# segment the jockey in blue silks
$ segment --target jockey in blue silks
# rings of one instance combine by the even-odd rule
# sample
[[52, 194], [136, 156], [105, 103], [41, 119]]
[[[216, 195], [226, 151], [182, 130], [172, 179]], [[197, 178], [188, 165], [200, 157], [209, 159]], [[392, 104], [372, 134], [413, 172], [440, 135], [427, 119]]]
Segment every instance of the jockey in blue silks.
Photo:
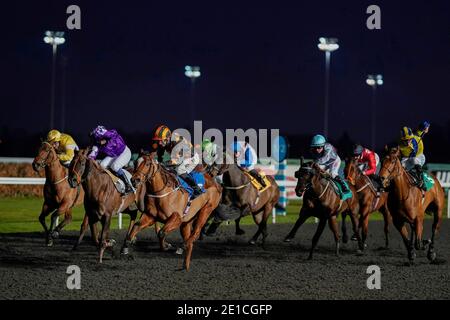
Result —
[[259, 182], [263, 188], [267, 185], [266, 184], [263, 178], [255, 168], [255, 166], [257, 163], [257, 154], [253, 147], [249, 143], [242, 141], [237, 141], [232, 144], [231, 149], [234, 155], [234, 160], [235, 158], [236, 163], [239, 167], [247, 172]]

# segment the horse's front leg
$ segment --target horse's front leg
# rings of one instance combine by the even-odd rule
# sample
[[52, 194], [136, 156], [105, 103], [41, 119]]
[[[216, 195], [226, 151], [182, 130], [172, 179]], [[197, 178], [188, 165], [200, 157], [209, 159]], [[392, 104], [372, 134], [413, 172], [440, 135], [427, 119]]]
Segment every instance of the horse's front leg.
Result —
[[335, 252], [338, 257], [339, 255], [340, 243], [339, 230], [337, 220], [337, 218], [335, 214], [328, 219], [329, 226], [332, 232], [333, 232], [335, 243]]
[[130, 247], [132, 243], [132, 239], [134, 239], [139, 232], [148, 227], [156, 223], [155, 217], [151, 216], [149, 212], [144, 212], [139, 221], [134, 224], [131, 230], [127, 235], [121, 250], [121, 254], [126, 255], [130, 254], [129, 253], [129, 247]]
[[41, 224], [44, 230], [46, 238], [46, 244], [47, 246], [51, 246], [53, 245], [53, 241], [50, 235], [50, 233], [45, 220], [46, 218], [55, 208], [44, 202], [41, 212], [39, 216], [39, 221]]

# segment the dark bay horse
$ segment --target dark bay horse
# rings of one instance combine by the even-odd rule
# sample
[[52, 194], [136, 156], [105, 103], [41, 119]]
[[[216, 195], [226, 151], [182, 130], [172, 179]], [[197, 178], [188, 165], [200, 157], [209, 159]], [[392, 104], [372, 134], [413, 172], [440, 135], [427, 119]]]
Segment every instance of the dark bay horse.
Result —
[[[389, 226], [391, 218], [387, 204], [388, 192], [382, 192], [378, 197], [377, 191], [374, 187], [369, 177], [363, 174], [363, 173], [358, 166], [356, 159], [351, 158], [346, 161], [346, 165], [344, 169], [344, 174], [348, 182], [355, 187], [357, 196], [359, 201], [360, 208], [359, 215], [360, 213], [359, 228], [362, 232], [361, 237], [364, 249], [366, 246], [365, 244], [368, 234], [369, 215], [377, 211], [382, 213], [384, 221], [385, 247], [389, 248]], [[342, 224], [346, 223], [343, 219]]]
[[[95, 161], [88, 158], [89, 150], [85, 149], [77, 152], [71, 164], [69, 171], [69, 183], [73, 188], [81, 184], [85, 190], [84, 205], [88, 222], [92, 230], [95, 230], [96, 223], [100, 220], [102, 227], [99, 243], [99, 262], [102, 263], [104, 253], [105, 249], [114, 245], [115, 241], [109, 238], [110, 225], [112, 216], [121, 212], [130, 214], [130, 224], [128, 230], [132, 228], [136, 219], [138, 209], [143, 207], [142, 199], [143, 190], [139, 189], [134, 193], [123, 196], [118, 192], [110, 177], [102, 167]], [[83, 237], [87, 226], [85, 219], [80, 231], [79, 243]]]
[[342, 201], [333, 189], [330, 181], [320, 167], [316, 164], [311, 162], [304, 164], [302, 158], [300, 169], [295, 173], [295, 177], [298, 179], [295, 191], [298, 197], [303, 197], [303, 205], [299, 213], [299, 217], [291, 231], [286, 237], [284, 241], [289, 242], [294, 238], [297, 231], [302, 224], [310, 217], [315, 217], [319, 219], [317, 230], [313, 237], [310, 251], [308, 259], [312, 259], [313, 252], [324, 229], [327, 221], [331, 230], [334, 234], [336, 255], [339, 255], [340, 241], [337, 219], [339, 213], [345, 213], [350, 215], [354, 232], [357, 237], [359, 248], [362, 251], [362, 243], [357, 230], [357, 217], [359, 209], [358, 199], [354, 196], [355, 192], [354, 186], [349, 186], [353, 194], [352, 198]]
[[[72, 208], [76, 205], [81, 204], [84, 196], [84, 192], [82, 188], [72, 189], [68, 183], [68, 170], [60, 163], [55, 150], [49, 142], [43, 142], [39, 150], [38, 154], [33, 161], [32, 166], [35, 171], [45, 168], [46, 179], [43, 192], [44, 197], [44, 201], [39, 219], [40, 222], [43, 227], [46, 234], [46, 242], [47, 246], [53, 246], [53, 239], [58, 237], [61, 230], [72, 221]], [[64, 220], [54, 229], [58, 215], [64, 215]], [[50, 228], [47, 227], [45, 219], [52, 212]]]
[[[382, 162], [382, 167], [379, 175], [385, 188], [389, 188], [388, 204], [393, 220], [394, 225], [400, 233], [402, 237], [407, 250], [410, 263], [413, 263], [416, 257], [415, 249], [420, 250], [424, 249], [423, 232], [423, 223], [425, 212], [429, 210], [433, 215], [432, 234], [428, 249], [427, 258], [431, 261], [436, 260], [435, 243], [435, 237], [440, 227], [442, 220], [442, 212], [444, 205], [445, 195], [439, 180], [433, 176], [434, 184], [432, 188], [423, 194], [421, 189], [415, 186], [409, 173], [403, 167], [399, 158], [400, 154], [398, 148], [392, 148]], [[406, 224], [410, 224], [411, 234], [409, 239]], [[414, 242], [414, 234], [416, 238]]]
[[189, 271], [192, 252], [194, 243], [200, 235], [202, 229], [212, 211], [216, 208], [220, 201], [222, 188], [207, 174], [205, 174], [205, 192], [194, 199], [188, 208], [189, 194], [180, 185], [175, 175], [168, 170], [154, 159], [153, 154], [144, 156], [133, 176], [132, 181], [135, 186], [145, 185], [146, 192], [144, 202], [144, 210], [140, 220], [136, 223], [128, 234], [124, 242], [122, 249], [122, 254], [128, 254], [131, 241], [140, 231], [158, 222], [164, 223], [164, 227], [157, 233], [162, 246], [165, 238], [169, 233], [179, 228], [184, 241], [185, 254], [184, 265], [185, 269]]
[[[241, 235], [245, 233], [240, 227], [240, 219], [245, 216], [251, 214], [255, 223], [258, 227], [256, 232], [249, 242], [251, 244], [255, 244], [259, 236], [262, 235], [262, 244], [263, 246], [268, 235], [267, 230], [267, 220], [273, 209], [278, 203], [280, 192], [277, 183], [273, 177], [267, 176], [271, 183], [271, 186], [261, 193], [253, 186], [249, 178], [237, 164], [233, 163], [227, 165], [223, 165], [218, 169], [219, 173], [223, 173], [223, 193], [221, 205], [236, 208], [241, 212], [240, 217], [235, 220], [236, 226], [236, 234]], [[207, 235], [216, 230], [221, 221], [213, 221], [207, 232]]]

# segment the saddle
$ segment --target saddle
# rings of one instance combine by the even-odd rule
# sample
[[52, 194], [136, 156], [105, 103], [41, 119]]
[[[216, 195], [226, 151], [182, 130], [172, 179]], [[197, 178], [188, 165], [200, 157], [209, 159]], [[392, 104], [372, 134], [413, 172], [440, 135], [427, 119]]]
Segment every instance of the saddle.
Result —
[[422, 172], [422, 183], [420, 183], [420, 181], [418, 177], [418, 174], [414, 169], [412, 170], [407, 171], [408, 175], [408, 179], [412, 186], [416, 186], [417, 187], [425, 192], [429, 190], [433, 187], [435, 182], [433, 178], [426, 172]]
[[[205, 191], [204, 187], [205, 181], [204, 175], [201, 172], [193, 171], [190, 174], [193, 178], [196, 183], [200, 188], [203, 194]], [[177, 176], [177, 178], [179, 182], [181, 187], [189, 194], [189, 198], [192, 198], [194, 191], [187, 182], [184, 181], [181, 177]]]
[[265, 184], [265, 186], [263, 187], [260, 182], [249, 173], [245, 171], [243, 171], [244, 173], [249, 179], [251, 183], [256, 189], [259, 193], [261, 193], [268, 189], [271, 185], [271, 182], [269, 178], [262, 172], [259, 173], [263, 180]]
[[[111, 179], [116, 188], [116, 189], [120, 194], [124, 195], [126, 187], [124, 182], [118, 177], [114, 174], [108, 169], [104, 169], [104, 170], [108, 175]], [[128, 178], [130, 180], [132, 176], [130, 172], [126, 170], [124, 170], [124, 171]]]

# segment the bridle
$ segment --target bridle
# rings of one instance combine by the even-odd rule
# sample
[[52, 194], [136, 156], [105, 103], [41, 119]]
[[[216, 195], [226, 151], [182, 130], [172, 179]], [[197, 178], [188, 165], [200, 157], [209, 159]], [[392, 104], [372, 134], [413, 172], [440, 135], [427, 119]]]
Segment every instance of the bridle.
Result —
[[[77, 157], [76, 157], [75, 161], [72, 165], [71, 173], [75, 175], [77, 180], [77, 185], [81, 184], [85, 179], [86, 177], [83, 179], [82, 175], [78, 172], [75, 169], [78, 163], [79, 163], [82, 156], [81, 155]], [[82, 164], [80, 164], [80, 166], [85, 167], [86, 165], [87, 158], [84, 159], [85, 162]], [[87, 174], [85, 173], [87, 172], [83, 172], [83, 175]]]
[[[162, 165], [152, 162], [150, 163], [153, 164], [153, 167], [157, 167], [151, 171], [147, 173], [141, 173], [139, 170], [139, 166], [137, 172], [134, 174], [138, 174], [138, 175], [140, 179], [140, 183], [138, 184], [145, 183], [146, 183], [152, 180], [155, 176], [161, 169]], [[177, 187], [164, 194], [156, 194], [158, 193], [165, 189], [167, 186], [168, 179], [167, 178], [162, 189], [158, 191], [155, 192], [155, 194], [146, 194], [146, 196], [153, 198], [163, 198], [180, 189], [180, 184], [178, 180], [176, 181], [178, 182]], [[145, 162], [149, 160], [144, 160], [144, 161], [141, 165], [149, 166], [151, 165]]]
[[39, 160], [37, 161], [36, 162], [41, 170], [43, 168], [46, 166], [47, 166], [47, 161], [50, 155], [53, 148], [53, 147], [49, 142], [45, 141], [41, 143], [43, 144], [41, 145], [48, 145], [49, 147], [46, 151], [47, 153], [44, 159], [43, 158], [38, 156]]
[[[392, 169], [388, 168], [386, 164], [384, 162], [380, 171], [385, 170], [389, 173], [388, 174], [387, 178], [389, 182], [398, 177], [402, 175], [401, 168], [402, 168], [401, 164], [399, 167], [398, 163], [398, 159], [396, 159], [395, 158], [393, 167]], [[393, 174], [394, 170], [397, 169], [397, 172], [394, 176]], [[390, 158], [389, 159], [390, 161]]]

